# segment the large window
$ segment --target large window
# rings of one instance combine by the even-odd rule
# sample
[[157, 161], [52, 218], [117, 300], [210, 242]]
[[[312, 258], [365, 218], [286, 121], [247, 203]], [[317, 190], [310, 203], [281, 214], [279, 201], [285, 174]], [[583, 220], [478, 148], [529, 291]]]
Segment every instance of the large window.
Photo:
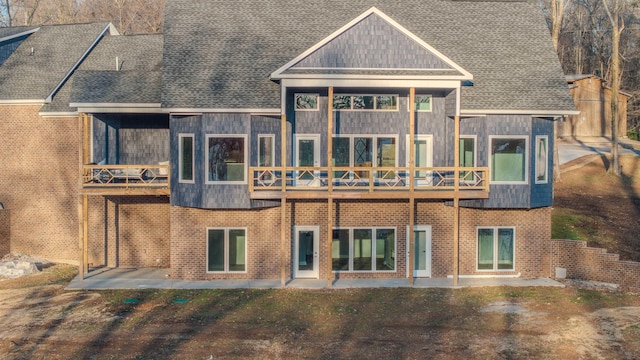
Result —
[[477, 270], [489, 270], [493, 271], [500, 270], [514, 270], [515, 246], [515, 229], [508, 227], [489, 227], [485, 228], [477, 228], [477, 235], [478, 242], [477, 249]]
[[206, 183], [246, 183], [246, 163], [247, 165], [246, 135], [231, 136], [213, 135], [206, 135], [206, 142], [207, 149], [206, 154]]
[[536, 159], [535, 168], [535, 184], [544, 184], [548, 183], [548, 136], [536, 136], [535, 159]]
[[333, 230], [332, 253], [332, 269], [337, 272], [354, 271], [364, 271], [368, 272], [385, 271], [395, 271], [396, 267], [395, 257], [396, 251], [396, 232], [395, 228], [342, 228]]
[[247, 253], [246, 244], [246, 229], [225, 229], [209, 228], [207, 231], [207, 272], [246, 272]]
[[490, 157], [491, 179], [492, 183], [517, 184], [524, 184], [528, 183], [527, 179], [528, 171], [528, 138], [524, 136], [490, 136]]
[[194, 183], [194, 134], [179, 134], [179, 182], [188, 183]]
[[295, 111], [317, 111], [319, 108], [318, 100], [320, 96], [317, 94], [295, 94]]
[[381, 110], [386, 111], [393, 111], [398, 109], [398, 95], [353, 95], [340, 94], [334, 95], [333, 102], [333, 108], [337, 110], [356, 110], [379, 111]]
[[[333, 165], [339, 167], [397, 167], [397, 138], [394, 136], [368, 136], [354, 135], [352, 136], [346, 136], [334, 137], [332, 141], [333, 145]], [[376, 173], [376, 177], [384, 177], [388, 176], [387, 171], [380, 171]], [[344, 176], [345, 171], [336, 171], [333, 176], [337, 178]], [[369, 177], [368, 172], [364, 171], [358, 174], [362, 177]]]

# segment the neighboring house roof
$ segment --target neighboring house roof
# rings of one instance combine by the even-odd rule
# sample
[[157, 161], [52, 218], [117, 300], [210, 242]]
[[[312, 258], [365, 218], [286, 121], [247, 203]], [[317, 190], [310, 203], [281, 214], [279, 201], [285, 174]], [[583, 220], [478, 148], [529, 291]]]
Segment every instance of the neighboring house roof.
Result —
[[162, 34], [128, 36], [120, 35], [104, 37], [61, 90], [52, 104], [46, 105], [40, 112], [51, 112], [76, 111], [75, 107], [99, 104], [146, 104], [153, 103], [159, 106], [161, 86], [162, 48], [163, 38]]
[[[270, 78], [271, 74], [374, 7], [412, 34], [473, 76], [473, 86], [462, 87], [461, 108], [468, 113], [533, 111], [548, 112], [573, 112], [575, 108], [555, 51], [550, 40], [549, 31], [539, 6], [532, 2], [494, 1], [410, 0], [397, 1], [363, 0], [314, 2], [305, 0], [238, 1], [170, 0], [166, 4], [162, 105], [167, 108], [214, 109], [280, 109], [280, 87]], [[287, 72], [300, 71], [292, 67]]]
[[38, 31], [29, 36], [22, 43], [0, 67], [0, 102], [44, 102], [49, 101], [86, 54], [105, 32], [110, 29], [110, 25], [105, 23], [59, 25], [41, 26]]

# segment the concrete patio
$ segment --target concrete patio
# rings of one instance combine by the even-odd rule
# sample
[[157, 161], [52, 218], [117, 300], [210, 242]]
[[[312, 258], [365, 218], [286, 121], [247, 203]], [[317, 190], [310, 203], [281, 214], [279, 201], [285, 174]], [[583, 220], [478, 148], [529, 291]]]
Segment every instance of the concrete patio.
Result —
[[[169, 278], [169, 269], [143, 268], [138, 269], [118, 268], [94, 270], [83, 281], [77, 276], [67, 285], [66, 290], [96, 290], [119, 289], [237, 289], [263, 289], [280, 288], [280, 280], [249, 279], [245, 280], [217, 280], [197, 281], [177, 280]], [[416, 278], [413, 287], [418, 288], [459, 288], [470, 287], [503, 286], [521, 287], [534, 286], [565, 287], [560, 283], [547, 278], [532, 279], [510, 278], [460, 278], [458, 286], [454, 286], [452, 278]], [[408, 279], [336, 279], [333, 283], [332, 289], [363, 288], [392, 288], [409, 287]], [[294, 279], [288, 281], [284, 287], [294, 289], [328, 289], [327, 279]]]

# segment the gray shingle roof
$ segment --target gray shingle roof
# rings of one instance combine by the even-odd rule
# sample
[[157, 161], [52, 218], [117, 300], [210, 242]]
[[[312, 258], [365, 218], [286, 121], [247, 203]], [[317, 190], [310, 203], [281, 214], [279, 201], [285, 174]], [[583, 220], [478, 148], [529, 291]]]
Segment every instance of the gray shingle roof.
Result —
[[568, 88], [540, 8], [534, 2], [519, 2], [427, 0], [402, 0], [394, 1], [372, 0], [331, 1], [287, 0], [253, 1], [167, 0], [165, 17], [165, 34], [162, 100], [165, 107], [179, 108], [279, 108], [279, 87], [268, 78], [271, 73], [374, 6], [466, 70], [472, 73], [474, 86], [462, 88], [462, 110], [575, 110]]
[[0, 67], [0, 100], [44, 100], [50, 95], [107, 27], [107, 23], [94, 23], [92, 24], [81, 24], [41, 26], [39, 30], [27, 38]]
[[[75, 108], [70, 108], [68, 103], [75, 102], [102, 103], [115, 102], [120, 103], [159, 103], [161, 87], [162, 47], [163, 37], [160, 33], [152, 35], [139, 35], [129, 36], [117, 35], [104, 37], [54, 98], [53, 102], [44, 106], [41, 112], [66, 112], [75, 111]], [[120, 73], [115, 72], [116, 62], [116, 56], [120, 67]]]

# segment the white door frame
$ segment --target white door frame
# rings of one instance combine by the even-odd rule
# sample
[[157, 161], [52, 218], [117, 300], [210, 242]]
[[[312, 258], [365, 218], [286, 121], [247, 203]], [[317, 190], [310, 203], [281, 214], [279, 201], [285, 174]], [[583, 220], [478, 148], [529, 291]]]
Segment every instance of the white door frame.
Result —
[[[433, 135], [429, 134], [424, 134], [418, 135], [414, 135], [414, 140], [426, 140], [427, 156], [427, 161], [426, 167], [433, 167]], [[407, 167], [409, 166], [410, 154], [410, 146], [415, 146], [415, 144], [409, 144], [410, 140], [409, 134], [406, 137], [406, 144], [410, 145], [406, 147], [406, 154], [405, 163]], [[429, 185], [430, 180], [416, 179], [416, 185]], [[427, 172], [426, 178], [429, 179], [429, 172]], [[418, 165], [414, 164], [415, 168]]]
[[[293, 278], [311, 278], [318, 279], [319, 277], [319, 230], [319, 226], [294, 226], [294, 242], [293, 265]], [[313, 232], [314, 239], [313, 250], [313, 270], [298, 270], [299, 258], [299, 233], [302, 231], [309, 231]]]
[[[432, 225], [414, 225], [414, 231], [426, 231], [426, 249], [425, 258], [426, 270], [422, 271], [416, 270], [414, 265], [414, 277], [432, 277]], [[409, 252], [410, 245], [409, 230], [409, 226], [407, 226], [406, 246], [407, 250], [406, 263], [406, 274], [409, 278], [409, 261], [415, 261], [410, 258], [410, 250]], [[415, 242], [415, 236], [414, 238], [414, 244]]]
[[[300, 166], [299, 163], [299, 140], [314, 140], [314, 167], [320, 167], [320, 144], [321, 138], [320, 134], [295, 134], [294, 149], [294, 166], [296, 167]], [[319, 186], [320, 184], [319, 177], [320, 173], [318, 171], [314, 171], [314, 179], [310, 180], [295, 180], [296, 185], [301, 186]], [[295, 172], [296, 179], [298, 176], [298, 172]]]

